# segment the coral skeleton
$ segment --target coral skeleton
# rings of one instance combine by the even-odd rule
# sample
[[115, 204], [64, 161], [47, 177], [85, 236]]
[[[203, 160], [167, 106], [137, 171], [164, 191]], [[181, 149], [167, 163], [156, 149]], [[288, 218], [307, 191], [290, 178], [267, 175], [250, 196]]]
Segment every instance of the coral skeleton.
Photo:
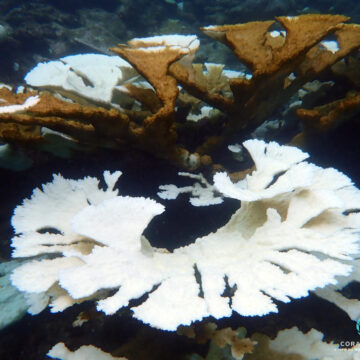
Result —
[[221, 204], [223, 201], [222, 195], [218, 194], [216, 196], [216, 188], [207, 181], [205, 177], [201, 174], [195, 174], [184, 172], [179, 172], [177, 175], [191, 178], [198, 181], [193, 184], [194, 185], [179, 188], [175, 185], [171, 184], [167, 185], [161, 185], [157, 194], [160, 198], [168, 200], [173, 200], [177, 198], [179, 194], [184, 193], [190, 193], [193, 195], [189, 199], [190, 203], [194, 206], [206, 206], [210, 205]]
[[[131, 307], [134, 317], [156, 328], [173, 331], [180, 325], [188, 325], [209, 316], [216, 318], [229, 317], [234, 312], [247, 316], [261, 316], [278, 310], [275, 301], [289, 302], [294, 298], [301, 298], [318, 289], [337, 284], [337, 277], [351, 275], [352, 264], [359, 250], [360, 206], [360, 193], [347, 176], [332, 168], [325, 169], [304, 161], [309, 155], [296, 148], [255, 140], [247, 140], [244, 144], [255, 162], [255, 170], [244, 179], [233, 184], [226, 173], [217, 173], [214, 177], [214, 186], [222, 196], [240, 200], [241, 204], [228, 223], [216, 231], [198, 239], [192, 244], [176, 249], [172, 252], [152, 246], [143, 234], [151, 219], [164, 211], [164, 206], [151, 199], [118, 195], [114, 187], [120, 173], [103, 172], [107, 190], [98, 189], [99, 179], [89, 177], [79, 180], [68, 180], [59, 175], [54, 176], [53, 182], [43, 185], [42, 189], [35, 189], [32, 196], [15, 209], [12, 222], [16, 235], [12, 241], [14, 258], [52, 254], [49, 258], [40, 260], [34, 259], [15, 269], [11, 277], [12, 283], [19, 289], [27, 293], [38, 311], [45, 307], [47, 298], [54, 313], [74, 304], [89, 299], [97, 299], [97, 309], [107, 314], [113, 314], [132, 300], [148, 295], [140, 304]], [[39, 297], [43, 301], [36, 307]], [[210, 205], [214, 198], [208, 197]]]
[[64, 343], [59, 343], [54, 346], [50, 350], [47, 355], [53, 359], [68, 360], [128, 360], [123, 357], [114, 357], [110, 354], [106, 353], [92, 345], [86, 345], [82, 346], [74, 352], [70, 351], [65, 345]]
[[117, 86], [135, 76], [138, 75], [136, 71], [129, 63], [117, 56], [109, 56], [97, 54], [83, 54], [79, 55], [67, 56], [56, 61], [51, 61], [47, 63], [40, 63], [26, 75], [25, 82], [32, 87], [44, 88], [52, 90], [71, 98], [78, 99], [81, 97], [93, 102], [110, 105], [114, 96], [114, 92]]
[[347, 285], [353, 282], [358, 282], [360, 278], [360, 262], [357, 258], [356, 261], [352, 262], [353, 270], [350, 276], [344, 277], [339, 277], [337, 284], [327, 286], [327, 287], [316, 290], [316, 295], [321, 297], [335, 304], [340, 308], [347, 313], [350, 318], [354, 321], [358, 320], [360, 316], [360, 300], [357, 298], [348, 298], [343, 295], [340, 291]]
[[279, 331], [275, 339], [271, 340], [267, 336], [257, 333], [250, 338], [258, 343], [253, 353], [245, 357], [244, 360], [271, 360], [275, 359], [290, 360], [296, 359], [301, 360], [310, 360], [314, 359], [325, 360], [359, 360], [359, 355], [360, 345], [352, 341], [351, 348], [344, 348], [340, 349], [338, 345], [334, 343], [328, 343], [323, 340], [323, 334], [316, 329], [312, 329], [306, 333], [301, 332], [296, 326], [292, 328]]

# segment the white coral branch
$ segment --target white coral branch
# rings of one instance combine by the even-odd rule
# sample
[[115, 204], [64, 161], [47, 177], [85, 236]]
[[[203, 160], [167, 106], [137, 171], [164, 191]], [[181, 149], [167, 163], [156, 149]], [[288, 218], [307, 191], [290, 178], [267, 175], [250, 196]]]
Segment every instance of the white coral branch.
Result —
[[[161, 213], [165, 207], [150, 199], [120, 196], [113, 187], [120, 173], [103, 175], [109, 187], [106, 191], [98, 189], [98, 179], [88, 178], [77, 181], [55, 176], [53, 182], [35, 190], [32, 197], [16, 208], [12, 221], [17, 234], [13, 241], [15, 255], [47, 253], [55, 252], [56, 258], [39, 261], [35, 260], [16, 269], [12, 276], [13, 283], [19, 288], [29, 293], [45, 293], [52, 297], [53, 311], [90, 297], [96, 298], [100, 291], [119, 289], [112, 296], [105, 292], [97, 305], [97, 309], [111, 315], [134, 299], [149, 295], [140, 305], [131, 308], [135, 317], [152, 326], [166, 330], [174, 330], [180, 325], [188, 325], [207, 316], [218, 318], [230, 316], [233, 311], [245, 316], [259, 316], [278, 311], [275, 300], [285, 302], [308, 295], [309, 291], [335, 285], [339, 276], [349, 276], [359, 250], [360, 208], [360, 192], [347, 176], [333, 169], [325, 169], [303, 161], [308, 155], [295, 148], [254, 140], [244, 143], [256, 163], [256, 169], [245, 180], [234, 184], [223, 174], [214, 175], [217, 190], [225, 196], [241, 200], [241, 206], [233, 215], [229, 222], [215, 232], [198, 239], [192, 244], [176, 249], [172, 253], [152, 247], [142, 234], [153, 217]], [[166, 197], [174, 197], [183, 192], [192, 193], [194, 203], [209, 203], [215, 199], [213, 186], [201, 175], [181, 173], [198, 181], [194, 186], [180, 188], [168, 186], [163, 189]], [[51, 226], [59, 230], [59, 234], [42, 233], [37, 230]], [[61, 288], [58, 294], [50, 295], [50, 289]]]
[[196, 174], [185, 172], [179, 172], [178, 175], [188, 177], [198, 181], [193, 184], [194, 185], [183, 187], [178, 187], [172, 184], [163, 185], [159, 186], [159, 190], [162, 190], [156, 194], [161, 198], [167, 200], [173, 200], [177, 198], [180, 194], [189, 193], [193, 196], [189, 198], [190, 203], [194, 206], [204, 206], [220, 204], [224, 201], [220, 193], [219, 194], [214, 186], [210, 184], [202, 174]]
[[19, 104], [4, 106], [0, 106], [0, 114], [8, 113], [12, 113], [25, 110], [30, 108], [34, 106], [40, 101], [40, 97], [38, 96], [32, 96], [28, 98], [27, 98], [25, 102], [23, 104]]

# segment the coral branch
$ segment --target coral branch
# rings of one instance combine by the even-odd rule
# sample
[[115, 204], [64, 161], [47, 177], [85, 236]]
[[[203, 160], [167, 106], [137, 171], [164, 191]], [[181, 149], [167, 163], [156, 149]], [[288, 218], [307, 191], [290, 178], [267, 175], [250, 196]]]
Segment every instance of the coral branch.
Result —
[[[25, 77], [30, 85], [53, 91], [66, 97], [54, 96], [44, 92], [36, 93], [15, 94], [5, 88], [0, 88], [0, 98], [4, 103], [0, 110], [0, 138], [8, 142], [37, 143], [42, 141], [41, 126], [66, 134], [78, 142], [93, 146], [111, 146], [116, 149], [134, 147], [168, 160], [184, 168], [194, 170], [205, 164], [212, 165], [209, 155], [213, 150], [236, 136], [248, 134], [281, 109], [307, 83], [322, 76], [331, 67], [341, 73], [347, 67], [338, 63], [360, 47], [360, 25], [344, 24], [349, 18], [339, 15], [303, 15], [292, 17], [279, 17], [275, 20], [283, 27], [283, 31], [270, 31], [276, 21], [252, 22], [237, 25], [209, 26], [203, 29], [207, 35], [227, 45], [242, 63], [248, 66], [252, 75], [224, 70], [224, 65], [191, 64], [200, 43], [195, 35], [166, 35], [131, 40], [126, 44], [110, 49], [122, 58], [91, 54], [65, 57], [59, 61], [40, 64]], [[303, 111], [303, 118], [313, 117], [312, 126], [326, 128], [357, 112], [356, 95], [351, 99], [341, 100], [327, 107]], [[24, 103], [34, 96], [38, 96], [38, 103], [23, 107]], [[102, 62], [103, 80], [96, 67], [97, 62]], [[329, 35], [334, 36], [336, 41], [324, 40]], [[204, 121], [200, 122], [185, 123], [188, 119]], [[209, 105], [204, 112], [202, 101]], [[47, 70], [50, 80], [44, 82]], [[324, 111], [332, 114], [324, 118]], [[180, 85], [182, 96], [178, 99]], [[140, 78], [139, 73], [147, 82]]]

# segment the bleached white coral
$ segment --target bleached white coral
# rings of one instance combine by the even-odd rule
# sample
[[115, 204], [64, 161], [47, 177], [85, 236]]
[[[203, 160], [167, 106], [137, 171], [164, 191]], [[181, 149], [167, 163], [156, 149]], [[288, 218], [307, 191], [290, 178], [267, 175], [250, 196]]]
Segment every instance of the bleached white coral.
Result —
[[[309, 156], [296, 147], [285, 147], [273, 142], [268, 144], [259, 140], [250, 140], [243, 143], [244, 147], [250, 152], [256, 166], [256, 170], [249, 176], [234, 185], [225, 173], [217, 173], [214, 177], [214, 184], [225, 196], [245, 201], [254, 201], [267, 198], [271, 198], [282, 193], [293, 191], [296, 188], [305, 187], [311, 184], [313, 174], [315, 166], [301, 162]], [[278, 176], [287, 171], [273, 183], [275, 176]]]
[[65, 96], [78, 98], [79, 96], [90, 100], [102, 103], [111, 104], [116, 86], [122, 83], [137, 74], [136, 70], [126, 61], [117, 56], [110, 56], [99, 54], [81, 54], [77, 55], [67, 56], [58, 60], [45, 63], [40, 63], [26, 75], [25, 80], [28, 85], [41, 88], [55, 90]]
[[222, 196], [219, 194], [215, 194], [216, 190], [214, 186], [210, 184], [202, 174], [194, 174], [186, 172], [179, 172], [178, 175], [191, 178], [198, 181], [193, 184], [194, 185], [182, 187], [178, 187], [172, 184], [163, 185], [159, 186], [159, 190], [160, 190], [157, 194], [160, 198], [168, 200], [173, 200], [177, 198], [179, 194], [184, 193], [191, 193], [190, 202], [193, 206], [206, 206], [210, 205], [219, 204], [223, 202]]
[[[243, 143], [256, 163], [256, 170], [244, 180], [235, 184], [223, 173], [214, 176], [215, 187], [225, 196], [241, 200], [241, 206], [226, 225], [215, 232], [198, 239], [191, 245], [175, 249], [172, 253], [152, 247], [142, 234], [152, 217], [163, 212], [163, 206], [149, 199], [118, 196], [113, 189], [116, 176], [107, 174], [109, 189], [105, 191], [99, 190], [97, 180], [90, 178], [78, 181], [55, 178], [54, 183], [45, 185], [43, 192], [36, 190], [31, 200], [27, 200], [15, 210], [13, 224], [17, 232], [24, 233], [14, 238], [15, 256], [34, 255], [46, 252], [57, 252], [59, 257], [23, 265], [31, 267], [23, 271], [19, 268], [13, 273], [13, 283], [29, 293], [49, 291], [50, 282], [62, 291], [60, 299], [67, 294], [66, 303], [93, 297], [102, 297], [96, 307], [109, 315], [129, 304], [130, 300], [148, 294], [147, 298], [139, 305], [131, 308], [135, 317], [152, 326], [167, 330], [175, 330], [180, 324], [187, 325], [208, 316], [219, 318], [231, 315], [233, 311], [245, 316], [263, 315], [278, 310], [274, 300], [288, 302], [293, 298], [305, 297], [310, 291], [336, 283], [336, 277], [349, 275], [352, 269], [350, 261], [358, 252], [360, 214], [352, 210], [360, 208], [359, 192], [345, 175], [333, 169], [324, 169], [304, 161], [308, 155], [295, 148], [254, 140]], [[49, 226], [60, 230], [61, 234], [37, 234], [38, 230]], [[99, 296], [99, 292], [107, 289], [118, 289], [112, 297], [105, 293]], [[48, 266], [53, 270], [42, 276]], [[62, 309], [59, 304], [54, 311]]]
[[56, 359], [67, 360], [127, 360], [123, 357], [113, 357], [111, 354], [103, 352], [102, 350], [92, 345], [86, 345], [82, 346], [74, 352], [70, 351], [63, 343], [58, 343], [49, 351], [47, 355], [52, 358]]
[[23, 111], [30, 108], [34, 106], [39, 102], [40, 98], [37, 96], [32, 96], [28, 98], [27, 98], [25, 102], [23, 104], [7, 105], [5, 106], [1, 105], [0, 108], [0, 114], [7, 113], [12, 113], [20, 111]]
[[[294, 359], [305, 360], [311, 360], [315, 359], [322, 360], [360, 360], [360, 345], [349, 341], [342, 342], [352, 346], [351, 348], [339, 348], [339, 344], [323, 342], [323, 334], [315, 329], [312, 329], [304, 335], [297, 327], [292, 328], [279, 331], [276, 338], [271, 340], [266, 336], [256, 334], [251, 338], [259, 343], [251, 356], [251, 360], [268, 360], [277, 359], [290, 360]], [[248, 358], [245, 356], [244, 360]]]
[[150, 37], [142, 38], [135, 38], [127, 42], [131, 47], [149, 49], [150, 51], [154, 51], [162, 48], [163, 47], [174, 47], [181, 48], [185, 49], [190, 52], [195, 52], [198, 48], [200, 43], [196, 35], [188, 35], [173, 34], [169, 35], [162, 35]]
[[355, 298], [348, 298], [343, 295], [340, 291], [347, 285], [354, 281], [359, 283], [360, 279], [360, 259], [355, 259], [357, 260], [352, 262], [353, 270], [350, 276], [344, 277], [339, 277], [337, 284], [331, 285], [325, 288], [321, 288], [316, 291], [316, 295], [321, 297], [328, 301], [333, 303], [347, 313], [350, 318], [354, 321], [357, 321], [360, 317], [360, 301], [359, 297]]
[[121, 174], [120, 170], [112, 174], [105, 170], [104, 177], [108, 189], [104, 190], [99, 189], [99, 180], [95, 178], [89, 177], [79, 180], [69, 180], [64, 178], [60, 175], [54, 175], [52, 182], [43, 185], [41, 189], [35, 189], [30, 199], [24, 199], [23, 204], [15, 209], [12, 219], [12, 225], [18, 235], [13, 238], [12, 245], [14, 247], [13, 256], [16, 257], [35, 256], [43, 253], [56, 253], [73, 248], [74, 244], [86, 246], [87, 242], [82, 241], [81, 237], [72, 230], [70, 225], [70, 221], [74, 215], [84, 208], [110, 198], [117, 197], [118, 191], [113, 188]]
[[215, 110], [213, 107], [207, 106], [202, 106], [199, 113], [198, 114], [190, 112], [186, 118], [186, 120], [196, 122], [206, 117], [210, 117], [212, 112], [216, 111]]
[[[62, 254], [63, 256], [49, 259], [33, 260], [17, 268], [11, 276], [12, 282], [21, 290], [26, 292], [31, 313], [37, 313], [43, 309], [51, 298], [52, 311], [60, 311], [76, 302], [63, 289], [56, 287], [60, 271], [69, 268], [73, 268], [83, 264], [79, 254], [89, 254], [94, 246], [101, 243], [100, 235], [96, 242], [92, 237], [86, 238], [72, 229], [71, 221], [81, 210], [90, 213], [93, 206], [115, 198], [125, 207], [120, 212], [122, 219], [114, 218], [114, 224], [118, 221], [121, 226], [116, 229], [123, 233], [127, 241], [133, 240], [134, 246], [138, 248], [140, 243], [141, 227], [145, 228], [151, 217], [163, 211], [163, 207], [152, 200], [143, 198], [117, 197], [118, 191], [114, 189], [115, 184], [121, 174], [120, 170], [114, 173], [104, 171], [104, 179], [107, 186], [106, 190], [99, 189], [99, 179], [88, 177], [77, 181], [65, 179], [60, 175], [55, 175], [53, 182], [43, 185], [42, 189], [35, 189], [30, 199], [25, 199], [22, 204], [15, 209], [12, 224], [17, 234], [12, 240], [13, 252], [13, 257], [27, 257], [42, 254]], [[129, 238], [131, 230], [139, 234], [139, 239]], [[108, 236], [104, 242], [108, 242], [112, 239]], [[135, 222], [131, 228], [131, 219]], [[96, 218], [93, 224], [94, 229], [96, 225]], [[81, 224], [81, 219], [77, 221]], [[114, 232], [110, 228], [110, 233]]]

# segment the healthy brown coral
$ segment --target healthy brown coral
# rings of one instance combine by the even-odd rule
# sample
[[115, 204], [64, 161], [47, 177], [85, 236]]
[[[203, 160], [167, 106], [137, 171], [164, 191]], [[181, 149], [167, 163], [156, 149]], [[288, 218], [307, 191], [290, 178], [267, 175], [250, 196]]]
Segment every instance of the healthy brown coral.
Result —
[[[286, 37], [280, 35], [273, 37], [268, 32], [274, 21], [255, 22], [239, 25], [219, 26], [204, 28], [206, 34], [223, 42], [231, 48], [239, 59], [249, 67], [253, 74], [252, 79], [240, 78], [230, 80], [230, 86], [233, 93], [233, 99], [211, 94], [202, 86], [191, 79], [187, 70], [177, 63], [170, 67], [170, 72], [186, 90], [213, 106], [231, 115], [230, 116], [226, 132], [232, 131], [239, 128], [254, 128], [260, 124], [281, 105], [285, 103], [304, 84], [345, 56], [360, 45], [360, 36], [353, 36], [359, 33], [359, 27], [354, 25], [344, 25], [343, 22], [349, 19], [343, 16], [321, 15], [305, 15], [297, 17], [278, 17], [278, 22], [286, 29]], [[335, 55], [323, 49], [321, 54], [313, 55], [318, 49], [317, 45], [323, 38], [336, 31], [340, 49]], [[295, 73], [295, 80], [289, 81], [288, 76]]]
[[[180, 48], [161, 47], [154, 50], [148, 47], [144, 49], [144, 43], [137, 43], [135, 44], [130, 42], [129, 47], [123, 46], [110, 49], [132, 64], [140, 74], [144, 76], [155, 89], [157, 98], [159, 99], [162, 105], [155, 113], [145, 119], [142, 127], [138, 129], [138, 135], [143, 137], [142, 141], [150, 148], [158, 148], [162, 146], [162, 142], [166, 139], [168, 143], [175, 143], [176, 139], [176, 133], [173, 128], [173, 120], [175, 103], [178, 93], [177, 83], [173, 78], [167, 75], [167, 70], [170, 64], [178, 60], [188, 52]], [[141, 100], [140, 95], [137, 99]], [[135, 89], [132, 88], [133, 94]]]
[[336, 76], [341, 76], [345, 77], [352, 83], [357, 87], [360, 88], [360, 54], [359, 50], [356, 54], [352, 55], [351, 55], [345, 59], [334, 64], [331, 69]]
[[[119, 110], [75, 104], [58, 99], [49, 94], [41, 93], [39, 103], [28, 111], [12, 114], [0, 114], [3, 130], [0, 134], [1, 138], [7, 141], [26, 138], [21, 132], [19, 127], [32, 126], [36, 128], [33, 133], [34, 141], [42, 140], [38, 127], [47, 127], [71, 136], [77, 141], [97, 146], [110, 144], [115, 147], [123, 145], [136, 147], [166, 159], [181, 166], [194, 169], [202, 163], [211, 164], [211, 159], [207, 155], [215, 148], [241, 132], [245, 135], [261, 124], [289, 100], [307, 82], [317, 77], [336, 63], [360, 47], [360, 26], [343, 24], [349, 18], [339, 15], [304, 15], [295, 17], [277, 17], [277, 22], [286, 30], [281, 32], [271, 32], [274, 21], [254, 22], [237, 25], [213, 26], [202, 29], [211, 37], [224, 43], [231, 48], [239, 60], [249, 67], [253, 77], [241, 76], [224, 81], [221, 66], [212, 72], [214, 76], [204, 73], [202, 67], [191, 63], [197, 48], [195, 36], [183, 37], [179, 43], [167, 36], [132, 40], [126, 45], [120, 45], [112, 50], [131, 64], [153, 87], [145, 89], [133, 83], [123, 85], [121, 89], [141, 103], [143, 107], [140, 111], [131, 109]], [[176, 102], [179, 92], [178, 85], [189, 94], [197, 99], [223, 112], [224, 116], [208, 121], [210, 125], [180, 123], [179, 118], [182, 110], [176, 111]], [[316, 109], [319, 119], [312, 124], [336, 123], [333, 105], [330, 117], [324, 119], [324, 110]], [[338, 50], [334, 51], [328, 49], [320, 42], [329, 35], [334, 35], [337, 40]], [[352, 108], [346, 114], [356, 111], [358, 105], [352, 105], [355, 99], [338, 102], [336, 106]], [[14, 95], [10, 103], [16, 103], [18, 97], [30, 95]], [[181, 100], [195, 102], [184, 95]], [[345, 112], [338, 109], [336, 113]]]
[[[181, 165], [180, 160], [186, 161], [187, 151], [176, 146], [174, 141], [170, 142], [166, 133], [161, 139], [160, 134], [155, 138], [150, 132], [144, 131], [144, 126], [139, 126], [126, 115], [115, 109], [108, 110], [101, 107], [90, 107], [61, 100], [43, 91], [39, 96], [41, 101], [25, 112], [8, 113], [0, 114], [0, 137], [8, 142], [27, 144], [41, 143], [45, 141], [41, 133], [41, 127], [45, 127], [69, 136], [75, 141], [92, 147], [105, 146], [115, 148], [129, 144], [135, 147], [147, 150]], [[7, 105], [21, 103], [34, 94], [33, 92], [22, 94], [16, 94], [5, 88], [0, 88], [0, 98], [6, 99]], [[151, 142], [156, 142], [157, 147], [151, 147]]]
[[337, 100], [328, 104], [316, 107], [313, 109], [297, 109], [297, 115], [304, 125], [304, 130], [293, 138], [292, 143], [294, 145], [305, 146], [307, 141], [317, 135], [336, 128], [345, 122], [351, 119], [356, 115], [360, 113], [360, 92], [353, 93], [349, 93], [344, 99]]

